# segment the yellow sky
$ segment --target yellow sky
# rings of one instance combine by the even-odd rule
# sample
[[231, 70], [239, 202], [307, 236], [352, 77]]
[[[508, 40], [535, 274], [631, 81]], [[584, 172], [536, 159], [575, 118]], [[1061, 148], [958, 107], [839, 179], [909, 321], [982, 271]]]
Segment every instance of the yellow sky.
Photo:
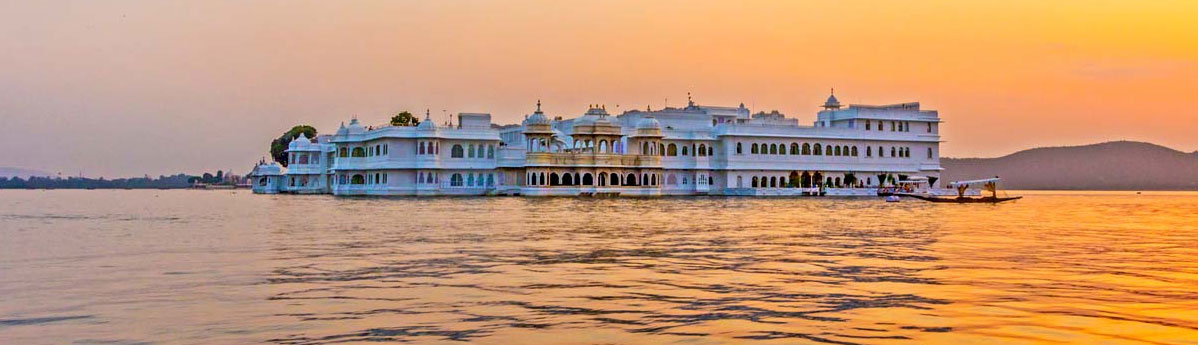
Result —
[[294, 123], [311, 123], [326, 133], [354, 114], [368, 123], [381, 123], [396, 110], [490, 111], [501, 124], [518, 122], [540, 98], [551, 115], [577, 116], [592, 102], [625, 109], [682, 104], [689, 90], [700, 104], [733, 105], [743, 102], [755, 111], [777, 109], [808, 124], [831, 86], [843, 102], [884, 103], [915, 101], [942, 112], [946, 156], [993, 156], [1032, 146], [1080, 144], [1121, 139], [1149, 141], [1192, 152], [1198, 145], [1198, 19], [1198, 1], [440, 1], [414, 2], [386, 1], [103, 1], [0, 2], [0, 140], [0, 145], [28, 150], [0, 150], [0, 165], [113, 175], [246, 168], [265, 152], [268, 141]]

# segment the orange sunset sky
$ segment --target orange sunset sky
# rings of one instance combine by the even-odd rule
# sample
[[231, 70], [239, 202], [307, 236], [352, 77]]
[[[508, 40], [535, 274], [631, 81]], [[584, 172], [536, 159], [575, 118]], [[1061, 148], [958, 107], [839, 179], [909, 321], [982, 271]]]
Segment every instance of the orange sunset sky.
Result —
[[380, 124], [398, 110], [435, 113], [490, 112], [498, 123], [518, 123], [540, 98], [551, 116], [577, 117], [589, 103], [606, 103], [608, 110], [683, 105], [689, 91], [699, 104], [735, 106], [742, 101], [754, 111], [777, 109], [808, 124], [832, 86], [842, 102], [879, 104], [915, 101], [942, 112], [944, 157], [995, 156], [1034, 146], [1083, 144], [1122, 139], [1149, 141], [1189, 152], [1198, 149], [1198, 1], [204, 1], [0, 1], [0, 134], [0, 165], [92, 176], [156, 175], [222, 169], [243, 173], [267, 153], [269, 141], [294, 124], [310, 123], [326, 134], [355, 114], [367, 124]]

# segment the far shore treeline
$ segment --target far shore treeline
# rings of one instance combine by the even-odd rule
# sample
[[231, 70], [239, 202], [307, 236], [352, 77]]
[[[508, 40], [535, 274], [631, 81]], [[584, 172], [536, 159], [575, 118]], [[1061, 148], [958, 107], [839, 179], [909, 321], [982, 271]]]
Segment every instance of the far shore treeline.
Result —
[[0, 189], [160, 189], [189, 188], [196, 184], [221, 185], [234, 185], [241, 178], [236, 176], [228, 176], [222, 171], [217, 171], [216, 175], [208, 172], [198, 176], [185, 174], [162, 176], [155, 178], [148, 176], [143, 177], [110, 179], [102, 178], [68, 177], [64, 178], [58, 177], [33, 176], [25, 178], [17, 177], [0, 177]]

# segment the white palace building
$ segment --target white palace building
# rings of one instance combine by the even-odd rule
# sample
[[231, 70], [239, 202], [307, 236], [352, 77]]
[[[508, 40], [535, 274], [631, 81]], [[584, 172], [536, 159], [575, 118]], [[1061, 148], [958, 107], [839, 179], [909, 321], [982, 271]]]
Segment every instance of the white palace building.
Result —
[[289, 161], [286, 169], [275, 163], [262, 163], [254, 168], [254, 193], [328, 193], [339, 195], [416, 196], [459, 195], [586, 196], [749, 195], [877, 195], [878, 188], [916, 179], [934, 187], [942, 169], [939, 163], [939, 116], [936, 110], [922, 110], [919, 103], [842, 106], [832, 94], [810, 127], [776, 112], [751, 114], [748, 108], [704, 106], [688, 101], [687, 107], [625, 112], [610, 116], [602, 106], [594, 105], [575, 118], [549, 117], [538, 108], [519, 125], [495, 125], [486, 113], [460, 113], [456, 125], [437, 125], [427, 116], [419, 125], [365, 127], [355, 119], [332, 135], [292, 140], [288, 150]]

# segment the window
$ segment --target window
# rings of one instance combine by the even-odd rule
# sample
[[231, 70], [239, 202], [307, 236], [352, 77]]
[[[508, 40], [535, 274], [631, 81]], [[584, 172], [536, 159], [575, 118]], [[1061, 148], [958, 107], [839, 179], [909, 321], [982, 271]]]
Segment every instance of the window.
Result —
[[451, 177], [450, 185], [453, 186], [462, 186], [463, 184], [463, 178], [461, 174], [459, 173], [454, 173]]
[[927, 157], [928, 159], [932, 159], [933, 157], [933, 151], [931, 147], [927, 148]]
[[754, 176], [752, 178], [751, 187], [753, 188], [757, 188], [758, 186], [758, 177]]
[[493, 159], [494, 157], [494, 145], [488, 145], [487, 154], [487, 158], [489, 159]]
[[688, 146], [687, 148], [684, 144], [681, 148], [681, 155], [683, 156], [687, 156], [688, 154]]
[[418, 143], [418, 154], [422, 154], [421, 155], [425, 154], [426, 150], [426, 148], [425, 143], [421, 142], [422, 143]]
[[753, 154], [757, 154], [758, 152], [758, 145], [757, 143], [753, 143], [751, 147], [751, 153]]
[[814, 145], [814, 155], [823, 155], [822, 151], [822, 147], [821, 144], [818, 143]]
[[802, 146], [802, 155], [811, 155], [811, 147], [809, 143], [804, 143]]
[[666, 152], [667, 156], [677, 156], [677, 146], [672, 143], [667, 146]]
[[698, 152], [699, 156], [707, 156], [708, 154], [707, 148], [705, 144], [700, 144], [699, 147]]
[[708, 177], [708, 185], [713, 185], [714, 183], [713, 177], [709, 176]]
[[790, 154], [793, 155], [799, 155], [799, 147], [797, 143], [792, 143], [790, 147]]
[[351, 180], [351, 184], [358, 185], [365, 184], [365, 176], [360, 174], [356, 174], [352, 176]]
[[451, 157], [454, 158], [463, 158], [464, 156], [464, 151], [462, 146], [458, 144], [456, 144], [452, 146], [451, 151]]
[[855, 156], [854, 157], [858, 156], [858, 148], [857, 146], [853, 146], [851, 149], [851, 156]]
[[486, 180], [486, 186], [493, 186], [494, 184], [494, 174], [488, 174]]
[[466, 185], [467, 186], [473, 186], [475, 183], [475, 178], [473, 174], [467, 174]]
[[742, 147], [742, 143], [738, 142], [736, 144], [736, 154], [739, 155], [743, 153]]
[[471, 144], [469, 144], [468, 147], [468, 158], [475, 158], [475, 145]]
[[866, 120], [865, 125], [865, 130], [867, 130], [867, 131], [871, 129], [871, 122], [870, 120]]
[[842, 148], [838, 146], [834, 148], [834, 155], [837, 156], [841, 156], [842, 154], [841, 149]]
[[351, 156], [354, 157], [366, 157], [366, 153], [364, 148], [360, 147], [354, 147], [352, 151]]
[[891, 147], [890, 153], [891, 157], [896, 157], [897, 155], [897, 148], [895, 147]]
[[341, 147], [339, 151], [339, 157], [348, 157], [348, 149], [345, 147]]
[[389, 149], [389, 145], [385, 144], [384, 146], [383, 144], [383, 154], [386, 155], [388, 154]]
[[776, 154], [778, 153], [777, 146], [776, 144], [771, 144], [770, 147], [770, 154]]
[[932, 123], [928, 122], [930, 123], [927, 123], [927, 133], [932, 133]]

